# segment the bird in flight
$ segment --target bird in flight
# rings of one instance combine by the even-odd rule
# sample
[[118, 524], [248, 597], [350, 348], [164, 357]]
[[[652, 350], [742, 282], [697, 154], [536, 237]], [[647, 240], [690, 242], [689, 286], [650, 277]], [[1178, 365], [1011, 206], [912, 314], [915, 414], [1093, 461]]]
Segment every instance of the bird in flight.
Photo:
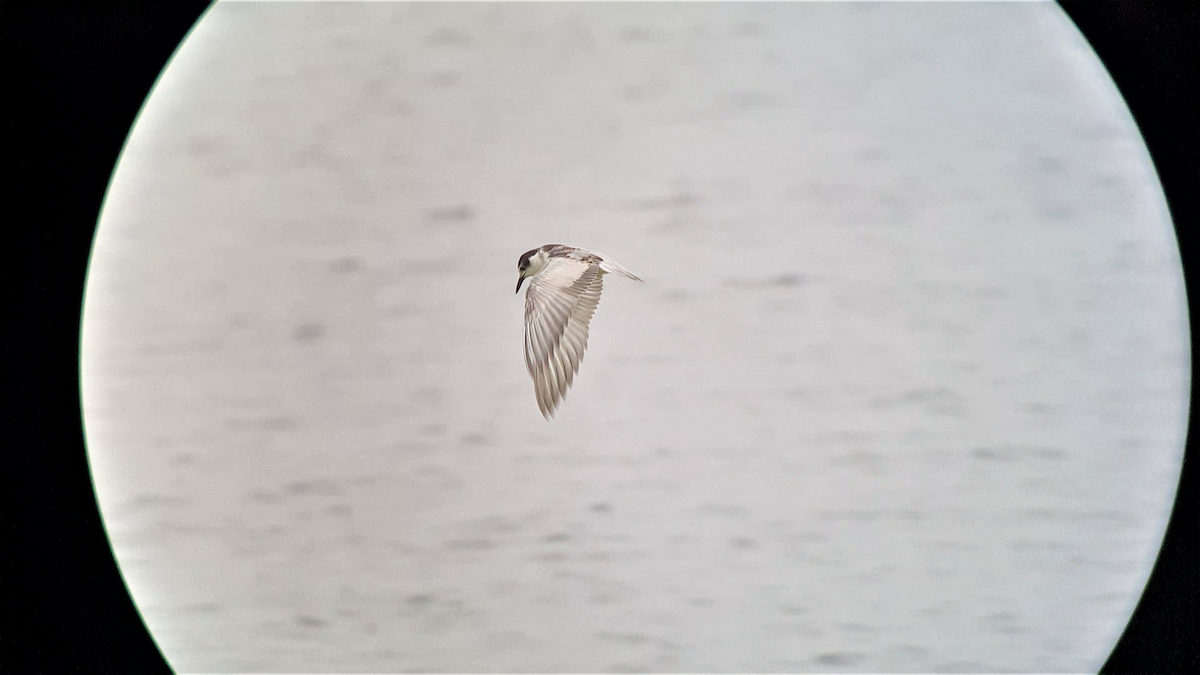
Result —
[[594, 252], [566, 245], [548, 244], [524, 253], [519, 257], [517, 293], [526, 279], [530, 279], [526, 294], [524, 349], [527, 368], [533, 381], [536, 399], [542, 414], [548, 422], [570, 386], [582, 360], [588, 342], [589, 324], [599, 304], [603, 275], [613, 273], [637, 281], [641, 279], [614, 261]]

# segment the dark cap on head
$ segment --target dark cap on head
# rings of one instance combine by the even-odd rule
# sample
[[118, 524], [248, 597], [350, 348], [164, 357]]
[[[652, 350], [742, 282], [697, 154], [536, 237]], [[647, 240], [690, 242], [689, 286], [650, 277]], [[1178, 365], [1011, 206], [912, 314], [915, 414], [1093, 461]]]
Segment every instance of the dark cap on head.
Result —
[[522, 254], [519, 259], [518, 266], [519, 270], [523, 270], [528, 267], [530, 258], [541, 249], [533, 249]]

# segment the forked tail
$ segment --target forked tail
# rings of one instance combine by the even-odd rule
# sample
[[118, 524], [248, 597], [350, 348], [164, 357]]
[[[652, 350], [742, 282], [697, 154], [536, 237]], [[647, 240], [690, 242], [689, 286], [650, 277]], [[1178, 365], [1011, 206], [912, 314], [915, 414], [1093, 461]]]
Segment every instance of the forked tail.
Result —
[[606, 259], [600, 263], [600, 269], [605, 272], [617, 274], [626, 278], [645, 283], [642, 279], [614, 261]]

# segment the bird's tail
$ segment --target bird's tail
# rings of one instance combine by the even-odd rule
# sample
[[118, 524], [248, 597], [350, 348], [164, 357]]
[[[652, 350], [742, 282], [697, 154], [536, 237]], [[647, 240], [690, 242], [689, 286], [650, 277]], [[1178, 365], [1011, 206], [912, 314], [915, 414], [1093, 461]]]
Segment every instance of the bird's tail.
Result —
[[600, 269], [605, 272], [617, 274], [632, 280], [643, 282], [643, 280], [616, 262], [611, 260], [605, 259], [600, 264]]

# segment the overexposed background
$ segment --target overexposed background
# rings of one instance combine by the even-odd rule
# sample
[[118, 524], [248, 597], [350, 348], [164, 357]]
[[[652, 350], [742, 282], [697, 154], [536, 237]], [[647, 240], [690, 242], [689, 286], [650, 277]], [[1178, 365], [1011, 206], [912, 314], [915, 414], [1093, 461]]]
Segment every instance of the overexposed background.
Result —
[[[102, 214], [89, 275], [83, 329], [83, 398], [90, 457], [103, 515], [126, 580], [157, 642], [177, 671], [1089, 671], [1098, 667], [1127, 621], [1161, 542], [1182, 455], [1190, 357], [1181, 264], [1157, 179], [1128, 112], [1093, 53], [1057, 7], [1047, 3], [530, 4], [218, 3], [200, 22], [161, 77], [127, 143]], [[521, 354], [523, 297], [513, 295], [519, 253], [548, 242], [602, 250], [647, 280], [644, 285], [609, 276], [582, 371], [553, 423], [540, 418]]]

